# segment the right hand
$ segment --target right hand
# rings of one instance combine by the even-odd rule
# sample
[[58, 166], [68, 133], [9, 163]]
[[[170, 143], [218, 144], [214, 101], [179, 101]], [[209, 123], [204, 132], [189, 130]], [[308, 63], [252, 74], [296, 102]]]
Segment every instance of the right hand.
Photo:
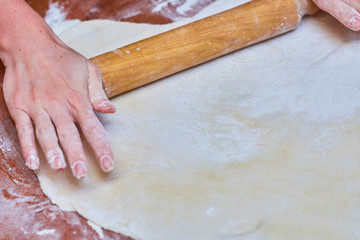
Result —
[[344, 25], [350, 29], [354, 30], [355, 31], [359, 31], [360, 29], [360, 0], [313, 0], [313, 1], [318, 7], [334, 16], [337, 19]]

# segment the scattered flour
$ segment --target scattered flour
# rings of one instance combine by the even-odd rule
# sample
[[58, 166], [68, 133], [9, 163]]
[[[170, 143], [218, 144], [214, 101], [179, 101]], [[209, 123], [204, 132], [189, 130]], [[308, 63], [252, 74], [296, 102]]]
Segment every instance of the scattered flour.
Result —
[[3, 156], [9, 157], [12, 152], [13, 148], [13, 141], [12, 143], [10, 136], [9, 138], [9, 134], [4, 127], [3, 125], [1, 128], [0, 126], [0, 152], [3, 152], [1, 153], [5, 155]]
[[125, 19], [125, 20], [136, 16], [142, 14], [142, 11], [140, 10], [136, 10], [134, 11], [130, 11], [125, 13], [127, 14], [122, 14], [121, 19]]
[[155, 6], [152, 11], [153, 13], [160, 12], [167, 17], [175, 21], [182, 19], [181, 17], [177, 17], [172, 14], [167, 14], [165, 9], [170, 6], [176, 9], [176, 11], [180, 16], [185, 17], [188, 12], [194, 9], [201, 1], [199, 0], [152, 0], [152, 2]]
[[192, 10], [200, 1], [201, 0], [188, 0], [186, 1], [181, 5], [177, 8], [177, 12], [182, 15], [184, 15], [188, 12]]
[[166, 0], [164, 1], [156, 0], [151, 1], [155, 4], [155, 8], [152, 11], [153, 13], [158, 12], [160, 12], [166, 7], [170, 4], [170, 5], [175, 6], [179, 4], [180, 2], [180, 0]]
[[56, 231], [56, 229], [44, 229], [40, 231], [37, 231], [37, 235], [45, 235], [54, 234]]
[[[120, 114], [100, 117], [107, 130], [115, 152], [118, 166], [106, 182], [101, 175], [96, 175], [98, 167], [87, 145], [91, 180], [80, 186], [70, 182], [70, 171], [55, 175], [46, 165], [38, 175], [47, 195], [64, 209], [71, 206], [88, 219], [104, 227], [130, 235], [151, 239], [231, 239], [239, 238], [258, 239], [266, 237], [276, 239], [294, 239], [301, 227], [312, 238], [320, 239], [330, 235], [337, 239], [357, 239], [359, 224], [358, 173], [360, 168], [358, 142], [359, 137], [357, 120], [360, 86], [358, 82], [359, 70], [354, 61], [354, 53], [360, 50], [360, 36], [344, 28], [327, 15], [318, 15], [304, 20], [298, 30], [262, 44], [257, 45], [189, 70], [163, 81], [152, 84], [115, 99]], [[62, 34], [62, 39], [83, 54], [95, 54], [95, 40], [99, 36], [97, 49], [103, 44], [113, 49], [127, 44], [138, 34], [144, 37], [154, 26], [104, 21], [91, 21]], [[164, 233], [164, 224], [169, 224], [174, 231]], [[107, 33], [116, 43], [103, 42]], [[223, 0], [215, 3], [226, 6], [230, 0]], [[86, 36], [87, 32], [91, 37], [84, 37], [81, 42], [76, 34]], [[193, 237], [180, 235], [194, 231]], [[156, 31], [164, 31], [163, 26], [156, 26]], [[219, 210], [208, 206], [222, 206]], [[199, 237], [198, 231], [208, 236]], [[60, 191], [58, 182], [64, 186]], [[214, 4], [211, 8], [219, 10]]]
[[176, 9], [177, 13], [184, 15], [189, 11], [190, 11], [201, 1], [199, 0], [187, 0], [184, 2], [183, 2], [180, 0], [164, 0], [166, 1], [153, 0], [154, 5], [155, 3], [155, 8], [153, 8], [152, 12], [160, 12], [164, 10], [164, 8], [168, 7], [170, 5], [177, 8]]
[[75, 25], [81, 22], [80, 20], [66, 20], [67, 14], [64, 9], [64, 7], [57, 2], [53, 3], [54, 2], [50, 1], [49, 6], [49, 8], [44, 18], [47, 23], [54, 31], [54, 32], [58, 34]]
[[47, 10], [45, 17], [45, 20], [51, 27], [58, 24], [63, 22], [66, 21], [67, 14], [64, 10], [64, 7], [62, 6], [57, 2], [54, 3], [51, 1], [50, 0], [48, 12]]

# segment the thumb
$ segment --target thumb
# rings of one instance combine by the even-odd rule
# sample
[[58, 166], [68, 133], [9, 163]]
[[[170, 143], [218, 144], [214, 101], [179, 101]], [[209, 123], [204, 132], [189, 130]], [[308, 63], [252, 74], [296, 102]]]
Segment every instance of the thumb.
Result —
[[90, 101], [94, 110], [101, 113], [113, 113], [117, 112], [115, 107], [110, 101], [107, 97], [103, 88], [102, 83], [102, 79], [100, 71], [97, 66], [91, 63], [90, 65], [89, 63], [89, 78], [88, 89], [89, 93]]

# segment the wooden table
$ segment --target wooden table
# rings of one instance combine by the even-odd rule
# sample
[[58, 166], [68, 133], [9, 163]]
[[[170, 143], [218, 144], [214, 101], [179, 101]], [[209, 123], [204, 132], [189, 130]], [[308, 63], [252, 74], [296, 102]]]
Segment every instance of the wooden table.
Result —
[[[14, 124], [7, 109], [2, 90], [0, 96], [0, 207], [0, 239], [55, 239], [49, 233], [56, 231], [57, 239], [100, 239], [99, 234], [87, 224], [87, 220], [75, 213], [62, 211], [45, 196], [41, 189], [36, 175], [30, 170], [25, 167]], [[162, 0], [151, 1], [147, 0], [89, 0], [85, 1], [77, 0], [58, 0], [52, 2], [63, 8], [67, 15], [68, 19], [77, 19], [85, 20], [101, 18], [134, 22], [141, 22], [161, 24], [167, 23], [194, 15], [204, 7], [216, 0], [199, 0], [192, 10], [183, 14], [176, 12], [176, 7], [187, 1], [181, 0], [176, 6], [168, 5], [159, 12], [153, 10], [155, 6], [154, 1], [158, 4], [170, 1]], [[28, 0], [29, 4], [44, 17], [49, 7], [49, 0]], [[119, 234], [104, 230], [104, 239], [131, 239]], [[0, 63], [0, 82], [2, 86], [4, 71], [4, 66]]]

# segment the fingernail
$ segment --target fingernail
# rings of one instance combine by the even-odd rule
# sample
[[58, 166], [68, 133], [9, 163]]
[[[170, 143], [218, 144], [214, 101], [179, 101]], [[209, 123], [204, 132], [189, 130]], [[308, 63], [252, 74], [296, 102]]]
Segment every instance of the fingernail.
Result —
[[101, 157], [100, 161], [101, 167], [104, 172], [109, 172], [114, 169], [114, 160], [110, 157], [106, 155], [102, 157]]
[[54, 169], [57, 171], [61, 171], [65, 169], [66, 167], [66, 165], [65, 160], [60, 157], [56, 157], [54, 161]]
[[104, 111], [109, 112], [115, 112], [116, 110], [115, 106], [109, 101], [108, 100], [104, 108]]
[[58, 146], [57, 148], [52, 149], [46, 153], [46, 157], [51, 168], [52, 169], [56, 171], [60, 171], [66, 168], [66, 164], [61, 150]]
[[39, 165], [39, 158], [33, 155], [31, 156], [29, 156], [26, 162], [26, 166], [32, 170], [34, 170], [38, 169]]
[[72, 169], [74, 176], [78, 179], [85, 177], [87, 173], [87, 168], [84, 162], [82, 161], [78, 161], [73, 164]]
[[356, 16], [352, 17], [349, 21], [350, 26], [353, 28], [355, 28], [355, 29], [360, 27], [360, 17]]
[[105, 112], [115, 112], [116, 110], [114, 107], [110, 106], [106, 106], [104, 109]]

